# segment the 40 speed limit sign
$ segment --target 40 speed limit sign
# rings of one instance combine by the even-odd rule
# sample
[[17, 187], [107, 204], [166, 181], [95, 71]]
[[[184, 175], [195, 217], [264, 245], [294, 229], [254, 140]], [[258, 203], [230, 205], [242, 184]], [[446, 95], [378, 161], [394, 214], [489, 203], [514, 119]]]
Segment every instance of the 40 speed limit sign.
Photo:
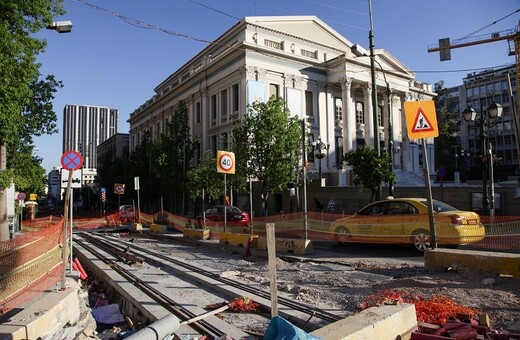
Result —
[[217, 172], [221, 173], [230, 174], [235, 174], [235, 156], [233, 152], [221, 151], [217, 151]]

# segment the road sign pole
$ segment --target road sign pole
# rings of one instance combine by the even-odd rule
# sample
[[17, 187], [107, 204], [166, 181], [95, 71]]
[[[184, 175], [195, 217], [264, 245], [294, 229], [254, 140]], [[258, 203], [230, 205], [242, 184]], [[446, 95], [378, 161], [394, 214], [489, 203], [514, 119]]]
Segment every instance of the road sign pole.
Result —
[[426, 139], [422, 139], [423, 165], [424, 163], [424, 178], [427, 191], [428, 212], [429, 216], [430, 233], [431, 243], [430, 245], [431, 249], [435, 249], [437, 247], [436, 234], [434, 219], [433, 205], [432, 198], [431, 186], [430, 182], [429, 173], [428, 158], [426, 146]]
[[70, 273], [72, 273], [73, 267], [72, 269], [73, 257], [73, 250], [72, 252], [73, 247], [72, 245], [73, 229], [73, 190], [71, 190], [70, 197], [70, 219], [69, 223], [70, 229]]
[[62, 221], [62, 268], [61, 289], [62, 291], [66, 289], [66, 278], [67, 256], [67, 225], [69, 210], [72, 180], [73, 170], [69, 170], [69, 174], [64, 205], [64, 218]]

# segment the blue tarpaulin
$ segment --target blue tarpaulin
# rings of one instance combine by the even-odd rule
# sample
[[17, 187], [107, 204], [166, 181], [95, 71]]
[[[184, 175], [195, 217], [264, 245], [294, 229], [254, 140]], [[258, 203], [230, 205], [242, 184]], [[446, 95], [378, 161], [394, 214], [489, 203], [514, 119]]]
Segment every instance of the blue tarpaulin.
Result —
[[293, 325], [289, 322], [280, 316], [275, 316], [277, 317], [272, 318], [268, 326], [265, 334], [264, 339], [273, 340], [324, 340], [321, 338], [310, 335], [301, 329]]

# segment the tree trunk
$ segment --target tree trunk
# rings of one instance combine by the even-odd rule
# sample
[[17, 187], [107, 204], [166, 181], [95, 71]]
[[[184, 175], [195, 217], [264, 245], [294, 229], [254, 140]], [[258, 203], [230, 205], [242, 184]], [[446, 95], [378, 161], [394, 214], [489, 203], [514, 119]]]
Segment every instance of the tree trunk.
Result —
[[[7, 214], [7, 188], [0, 187], [0, 241], [4, 241], [9, 240], [10, 236], [9, 234], [9, 230]], [[0, 144], [0, 174], [6, 170], [6, 147], [4, 144]]]

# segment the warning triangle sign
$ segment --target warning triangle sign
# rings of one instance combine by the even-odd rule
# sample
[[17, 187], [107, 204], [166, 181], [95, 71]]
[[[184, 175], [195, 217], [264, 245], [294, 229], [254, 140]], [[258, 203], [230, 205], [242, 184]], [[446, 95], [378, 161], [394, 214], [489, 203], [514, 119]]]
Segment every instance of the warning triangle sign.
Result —
[[433, 126], [430, 122], [427, 116], [423, 111], [421, 107], [419, 107], [415, 118], [412, 127], [412, 131], [413, 133], [417, 132], [421, 132], [434, 131], [434, 127]]
[[425, 101], [406, 101], [404, 104], [405, 111], [407, 132], [410, 139], [417, 139], [437, 137], [439, 134], [437, 124], [437, 120], [435, 106], [433, 100], [427, 100]]

